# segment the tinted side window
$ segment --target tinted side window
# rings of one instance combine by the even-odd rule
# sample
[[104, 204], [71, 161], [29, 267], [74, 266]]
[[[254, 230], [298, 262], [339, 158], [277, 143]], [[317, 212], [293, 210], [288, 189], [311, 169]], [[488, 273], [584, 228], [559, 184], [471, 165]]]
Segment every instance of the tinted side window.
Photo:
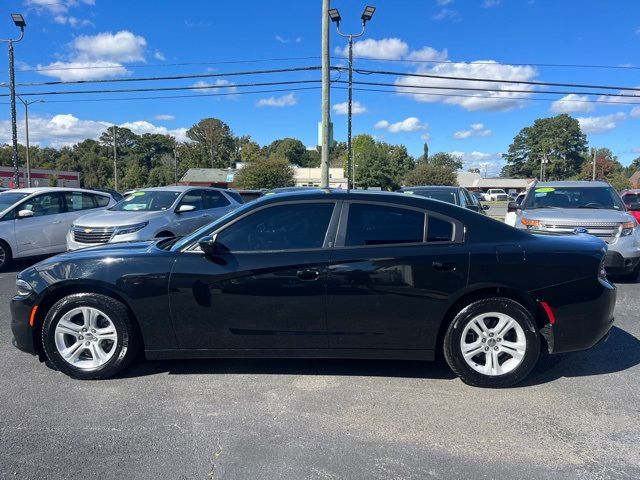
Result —
[[262, 209], [236, 222], [218, 234], [217, 241], [222, 248], [231, 251], [254, 251], [277, 250], [309, 249], [322, 247], [334, 207], [334, 203], [308, 203], [310, 204], [282, 205]]
[[[205, 207], [206, 209], [226, 207], [226, 206], [231, 205], [229, 201], [221, 192], [213, 190], [204, 190]], [[238, 203], [242, 203], [241, 201]]]
[[231, 190], [227, 190], [226, 193], [228, 195], [239, 203], [241, 204], [245, 202], [244, 201], [241, 195], [237, 192]]
[[423, 212], [401, 208], [387, 206], [353, 203], [349, 208], [345, 246], [358, 246], [379, 245], [423, 242], [425, 216]]
[[79, 192], [66, 192], [64, 193], [67, 209], [67, 211], [78, 211], [96, 208], [96, 204], [94, 199], [96, 195]]
[[194, 206], [196, 210], [201, 210], [204, 208], [203, 201], [203, 190], [194, 190], [186, 193], [180, 201], [179, 206], [187, 205]]
[[[107, 207], [110, 201], [109, 197], [101, 195], [94, 195], [94, 199], [98, 207]], [[114, 200], [119, 201], [115, 196], [114, 194]]]
[[454, 230], [453, 224], [440, 218], [433, 216], [429, 216], [427, 230], [427, 242], [445, 242], [452, 241]]
[[24, 210], [30, 210], [34, 212], [34, 217], [41, 216], [52, 215], [62, 213], [63, 210], [62, 205], [62, 197], [57, 193], [47, 193], [39, 195], [28, 200], [17, 207], [17, 211]]

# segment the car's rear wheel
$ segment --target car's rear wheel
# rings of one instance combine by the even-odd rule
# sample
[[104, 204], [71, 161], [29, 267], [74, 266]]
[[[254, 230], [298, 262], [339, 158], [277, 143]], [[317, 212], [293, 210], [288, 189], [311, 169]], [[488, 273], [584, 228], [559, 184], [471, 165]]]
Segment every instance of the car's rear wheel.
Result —
[[540, 342], [533, 315], [524, 306], [510, 299], [497, 297], [473, 302], [460, 311], [448, 328], [444, 341], [444, 352], [447, 362], [454, 372], [466, 383], [473, 386], [492, 388], [506, 387], [516, 384], [525, 378], [536, 364], [540, 349]]
[[0, 240], [0, 271], [4, 269], [9, 266], [12, 260], [12, 253], [10, 247], [4, 241]]
[[65, 374], [78, 379], [102, 379], [110, 377], [125, 369], [135, 357], [138, 343], [137, 334], [125, 306], [120, 302], [108, 296], [92, 293], [69, 295], [56, 302], [46, 316], [42, 329], [42, 342], [46, 355], [53, 365]]

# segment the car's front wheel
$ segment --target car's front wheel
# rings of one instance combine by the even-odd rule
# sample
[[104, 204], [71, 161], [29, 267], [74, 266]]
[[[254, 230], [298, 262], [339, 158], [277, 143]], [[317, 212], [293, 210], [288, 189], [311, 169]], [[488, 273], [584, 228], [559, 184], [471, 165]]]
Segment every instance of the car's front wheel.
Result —
[[138, 343], [137, 334], [125, 306], [120, 302], [108, 296], [92, 293], [81, 293], [67, 296], [56, 302], [48, 312], [42, 327], [42, 341], [45, 353], [53, 365], [65, 374], [77, 379], [102, 379], [110, 377], [125, 369], [135, 357]]
[[11, 264], [12, 258], [12, 253], [10, 248], [4, 241], [0, 240], [0, 271], [1, 271]]
[[540, 349], [540, 341], [533, 316], [524, 306], [510, 299], [497, 297], [479, 300], [470, 304], [460, 311], [448, 328], [444, 341], [444, 354], [449, 365], [456, 374], [466, 383], [473, 386], [492, 388], [506, 387], [516, 384], [525, 378], [536, 364]]

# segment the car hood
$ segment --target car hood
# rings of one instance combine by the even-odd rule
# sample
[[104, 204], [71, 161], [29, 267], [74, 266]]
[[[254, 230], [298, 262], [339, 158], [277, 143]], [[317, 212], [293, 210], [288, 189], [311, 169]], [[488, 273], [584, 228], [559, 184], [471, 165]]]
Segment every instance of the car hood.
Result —
[[168, 211], [139, 212], [131, 211], [119, 211], [103, 210], [101, 211], [92, 213], [82, 216], [75, 221], [73, 224], [85, 227], [110, 227], [130, 225], [146, 222], [158, 217], [164, 216]]
[[581, 209], [539, 208], [541, 209], [524, 210], [523, 216], [529, 219], [539, 220], [545, 223], [559, 223], [564, 222], [584, 224], [591, 224], [599, 222], [627, 222], [633, 220], [627, 212], [607, 209]]

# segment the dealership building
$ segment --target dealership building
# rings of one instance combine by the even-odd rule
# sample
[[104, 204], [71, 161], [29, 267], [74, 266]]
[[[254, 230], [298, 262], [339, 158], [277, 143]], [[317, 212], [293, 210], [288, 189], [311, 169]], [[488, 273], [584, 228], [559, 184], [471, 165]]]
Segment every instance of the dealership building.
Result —
[[[80, 172], [43, 169], [31, 169], [31, 187], [38, 187], [56, 186], [61, 187], [80, 187]], [[13, 167], [3, 165], [0, 169], [0, 187], [9, 188], [15, 188]], [[20, 183], [19, 187], [23, 188], [27, 186], [27, 179], [26, 170], [22, 168], [19, 171], [19, 179]]]

